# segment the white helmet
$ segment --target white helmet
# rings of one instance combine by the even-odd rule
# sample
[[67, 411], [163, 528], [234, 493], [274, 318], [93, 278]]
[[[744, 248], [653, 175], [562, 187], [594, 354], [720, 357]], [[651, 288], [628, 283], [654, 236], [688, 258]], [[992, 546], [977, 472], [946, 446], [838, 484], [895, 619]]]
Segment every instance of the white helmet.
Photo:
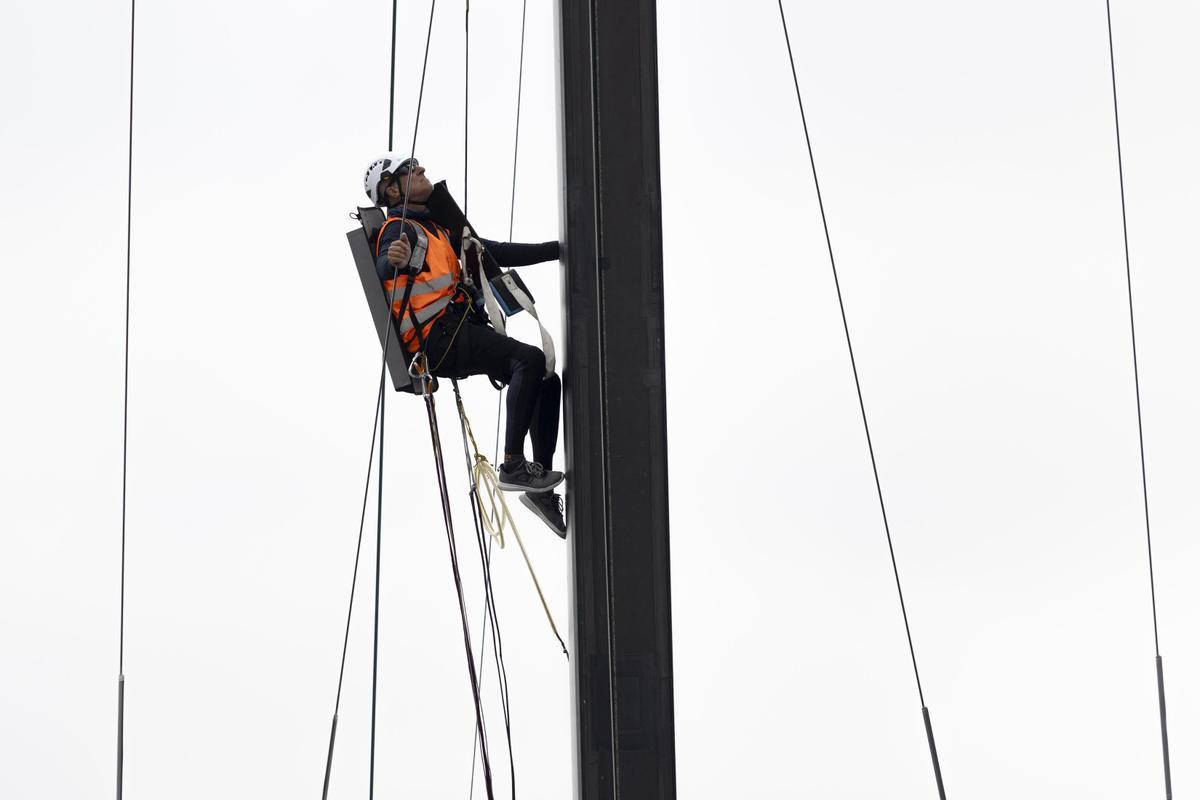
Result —
[[393, 154], [384, 154], [370, 164], [364, 176], [364, 191], [375, 205], [383, 205], [383, 198], [381, 192], [381, 185], [395, 175], [400, 174], [406, 174], [408, 170], [419, 165], [415, 158], [402, 158]]

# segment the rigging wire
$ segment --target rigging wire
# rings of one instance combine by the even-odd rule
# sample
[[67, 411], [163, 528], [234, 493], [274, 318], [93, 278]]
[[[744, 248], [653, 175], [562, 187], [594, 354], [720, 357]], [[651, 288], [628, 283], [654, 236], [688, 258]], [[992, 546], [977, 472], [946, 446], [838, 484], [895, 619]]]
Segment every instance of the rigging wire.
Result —
[[126, 587], [126, 553], [128, 461], [129, 371], [131, 271], [132, 191], [134, 99], [136, 11], [136, 0], [131, 0], [130, 27], [130, 64], [128, 142], [126, 262], [125, 302], [123, 428], [122, 451], [121, 531], [118, 696], [116, 774], [116, 798], [121, 800], [123, 796], [124, 724], [124, 691], [125, 687], [124, 662]]
[[[508, 241], [513, 241], [515, 210], [515, 195], [517, 179], [524, 62], [527, 21], [527, 0], [522, 0], [522, 5], [514, 134], [512, 178], [510, 189], [510, 199]], [[498, 678], [501, 682], [503, 703], [508, 741], [511, 770], [512, 760], [511, 729], [509, 723], [509, 714], [506, 672], [503, 667], [502, 651], [498, 650], [500, 637], [498, 631], [493, 627], [493, 648], [497, 658]], [[504, 387], [500, 387], [497, 393], [494, 451], [493, 463], [500, 464], [499, 443], [503, 401], [505, 393]], [[481, 665], [485, 654], [489, 622], [494, 618], [494, 598], [489, 613], [485, 614], [481, 634]], [[483, 562], [490, 597], [490, 570], [492, 547], [492, 540], [488, 537], [481, 556]], [[473, 797], [473, 792], [478, 744], [477, 738], [473, 745], [471, 784], [469, 796]], [[464, 144], [464, 175], [466, 175], [466, 148]], [[473, 483], [472, 491], [474, 503], [477, 488]], [[468, 452], [468, 470], [470, 470], [470, 456]], [[469, 46], [469, 27], [468, 23], [467, 40]], [[465, 1], [469, 14], [469, 0]], [[515, 797], [515, 771], [513, 791]], [[464, 211], [466, 189], [464, 187]], [[477, 535], [482, 534], [477, 526]]]
[[[491, 538], [484, 533], [482, 506], [478, 497], [478, 484], [474, 476], [468, 441], [469, 429], [457, 379], [452, 381], [463, 442], [464, 457], [470, 482], [469, 496], [484, 580], [485, 601], [484, 619], [481, 631], [479, 665], [481, 696], [487, 647], [489, 623], [491, 623], [491, 640], [504, 720], [510, 770], [511, 792], [515, 799], [515, 764], [512, 745], [511, 714], [506, 670], [496, 608], [491, 571]], [[472, 767], [468, 797], [473, 797], [477, 763], [483, 732], [477, 726], [473, 734]]]
[[1106, 13], [1112, 89], [1114, 124], [1121, 206], [1122, 228], [1126, 271], [1133, 370], [1138, 430], [1144, 513], [1157, 678], [1164, 775], [1167, 800], [1171, 800], [1172, 794], [1163, 666], [1160, 648], [1148, 494], [1148, 487], [1138, 364], [1127, 215], [1116, 79], [1114, 41], [1110, 0], [1106, 0]]
[[522, 0], [522, 10], [519, 54], [517, 91], [514, 136], [512, 177], [511, 184], [508, 240], [512, 242], [514, 229], [515, 195], [517, 180], [517, 175], [523, 79], [523, 71], [525, 51], [527, 9], [527, 0]]
[[[481, 567], [484, 578], [484, 613], [481, 631], [478, 673], [479, 699], [481, 703], [488, 638], [489, 623], [491, 622], [493, 654], [500, 691], [510, 769], [511, 790], [515, 798], [515, 765], [512, 746], [511, 719], [506, 671], [500, 642], [490, 568], [491, 542], [484, 543], [484, 535], [476, 496], [477, 488], [472, 479], [470, 491], [473, 524], [480, 550]], [[464, 47], [463, 204], [464, 216], [468, 208], [469, 190], [470, 49], [470, 0], [464, 0]], [[472, 764], [468, 796], [473, 798], [478, 757], [485, 742], [486, 722], [481, 705], [477, 724], [473, 731]], [[453, 386], [460, 417], [460, 428], [463, 424], [461, 397], [457, 380], [453, 380]], [[470, 455], [467, 449], [465, 426], [463, 432], [463, 443], [468, 476], [472, 476]], [[460, 246], [463, 250], [465, 267], [465, 241]]]
[[[469, 205], [470, 57], [470, 0], [464, 0], [464, 31], [463, 142], [463, 211], [466, 215]], [[481, 562], [485, 583], [484, 610], [479, 646], [480, 650], [478, 669], [482, 695], [482, 684], [485, 674], [488, 626], [494, 612], [494, 598], [491, 588], [490, 561], [490, 542], [485, 553], [481, 551]], [[472, 764], [468, 796], [474, 798], [477, 758], [483, 733], [478, 723], [473, 728]], [[512, 748], [507, 693], [502, 689], [502, 699], [514, 796], [515, 792], [515, 772], [512, 768]], [[481, 524], [475, 495], [476, 487], [472, 480], [470, 491], [472, 519], [477, 538], [482, 535]], [[461, 415], [461, 399], [456, 379], [452, 383]], [[471, 466], [464, 433], [464, 450], [469, 477]], [[497, 661], [498, 681], [501, 671], [498, 656], [494, 651]], [[459, 245], [462, 249], [465, 269], [465, 241]]]
[[809, 159], [842, 320], [876, 488], [907, 639], [938, 789], [940, 800], [945, 800], [945, 792], [929, 714], [924, 698], [911, 631], [902, 589], [897, 562], [873, 446], [843, 298], [837, 271], [833, 248], [815, 162], [815, 157], [804, 110], [795, 62], [782, 0], [777, 0]]
[[[473, 477], [471, 458], [468, 446], [464, 412], [457, 382], [454, 387], [462, 431], [464, 452], [468, 474], [471, 478], [470, 498], [472, 507], [472, 514], [485, 584], [484, 612], [480, 635], [479, 667], [481, 691], [490, 629], [493, 658], [497, 673], [509, 760], [512, 797], [515, 797], [515, 764], [512, 745], [511, 712], [506, 671], [491, 574], [492, 539], [484, 534], [478, 495], [478, 487]], [[464, 193], [464, 214], [467, 208], [469, 165], [469, 127], [470, 79], [469, 62], [470, 40], [470, 1], [465, 0], [464, 19]], [[483, 732], [477, 728], [473, 733], [472, 764], [468, 796], [473, 797], [478, 760]], [[497, 393], [497, 433], [499, 429], [500, 404], [503, 393], [502, 387]], [[522, 13], [522, 61], [525, 19]], [[512, 210], [510, 205], [510, 239], [512, 227]]]
[[[527, 0], [522, 0], [521, 28], [518, 67], [518, 76], [514, 133], [512, 178], [511, 183], [508, 234], [508, 241], [513, 241], [515, 210], [515, 196], [517, 180], [520, 129], [525, 51], [527, 11]], [[499, 454], [501, 407], [505, 389], [500, 389], [497, 396], [497, 405], [493, 462], [500, 465]]]

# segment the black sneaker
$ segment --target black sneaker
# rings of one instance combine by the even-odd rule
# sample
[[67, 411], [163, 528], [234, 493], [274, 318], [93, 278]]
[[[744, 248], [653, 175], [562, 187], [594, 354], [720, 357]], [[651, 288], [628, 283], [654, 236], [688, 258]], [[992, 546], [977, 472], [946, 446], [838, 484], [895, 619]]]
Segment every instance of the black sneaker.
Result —
[[559, 495], [551, 491], [536, 494], [530, 493], [523, 493], [519, 500], [543, 521], [561, 538], [565, 539], [567, 535], [567, 528], [563, 513], [563, 501]]
[[547, 492], [562, 482], [564, 476], [562, 472], [545, 469], [540, 463], [524, 460], [511, 465], [505, 462], [498, 471], [499, 483], [499, 488], [506, 491], [520, 491], [536, 493]]

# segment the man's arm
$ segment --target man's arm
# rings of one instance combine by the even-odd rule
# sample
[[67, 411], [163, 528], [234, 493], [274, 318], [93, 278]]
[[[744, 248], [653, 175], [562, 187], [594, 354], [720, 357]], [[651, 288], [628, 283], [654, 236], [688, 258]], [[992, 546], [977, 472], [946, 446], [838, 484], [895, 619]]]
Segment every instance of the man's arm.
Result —
[[381, 281], [391, 280], [395, 274], [405, 275], [412, 271], [407, 266], [412, 245], [418, 238], [414, 226], [409, 222], [395, 222], [388, 225], [380, 238], [376, 264], [377, 274]]
[[482, 239], [481, 242], [500, 267], [520, 267], [550, 261], [556, 261], [560, 259], [560, 243], [555, 241], [534, 244], [516, 243], [503, 243], [490, 240]]

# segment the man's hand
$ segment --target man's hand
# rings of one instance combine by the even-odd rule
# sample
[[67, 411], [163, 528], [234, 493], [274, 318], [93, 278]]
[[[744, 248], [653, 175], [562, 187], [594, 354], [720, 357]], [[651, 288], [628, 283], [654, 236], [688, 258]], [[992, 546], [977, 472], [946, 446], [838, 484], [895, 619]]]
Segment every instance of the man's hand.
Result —
[[397, 268], [404, 268], [408, 266], [411, 255], [411, 248], [408, 241], [406, 233], [402, 233], [399, 239], [393, 242], [389, 247], [387, 251], [388, 263]]

